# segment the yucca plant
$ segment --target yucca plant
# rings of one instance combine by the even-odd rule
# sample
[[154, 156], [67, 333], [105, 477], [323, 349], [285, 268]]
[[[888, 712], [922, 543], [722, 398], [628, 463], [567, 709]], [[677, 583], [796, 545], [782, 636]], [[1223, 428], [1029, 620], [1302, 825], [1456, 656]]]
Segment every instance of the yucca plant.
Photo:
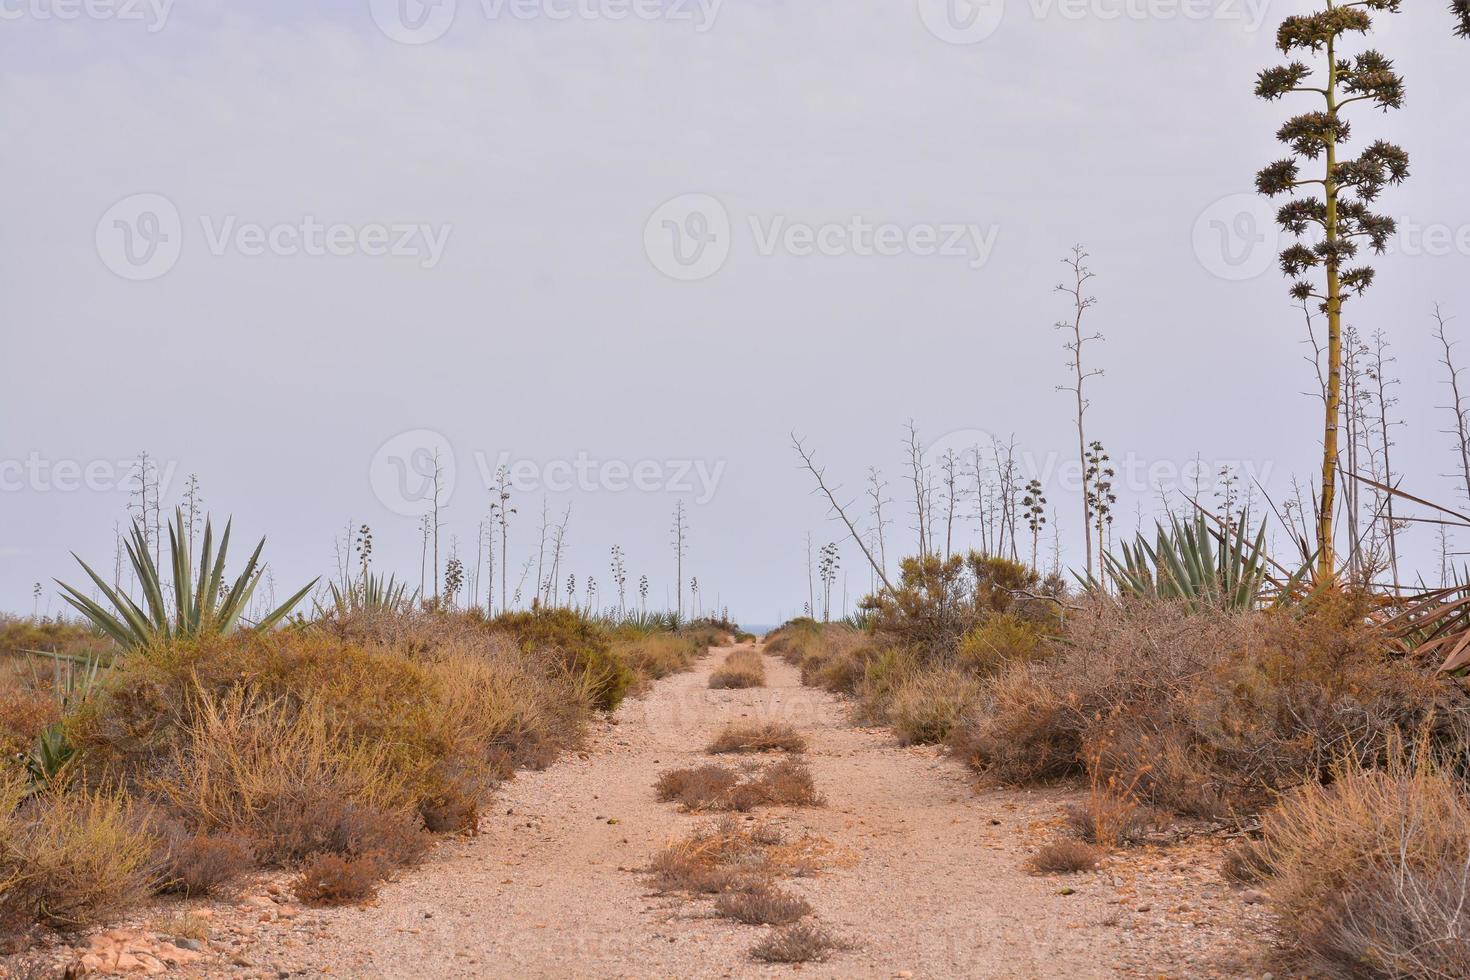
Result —
[[[73, 554], [111, 607], [111, 611], [75, 588], [58, 581], [64, 599], [124, 649], [135, 649], [179, 638], [224, 634], [233, 631], [240, 623], [264, 570], [258, 562], [266, 540], [262, 538], [233, 584], [227, 585], [224, 576], [232, 522], [227, 522], [216, 553], [212, 525], [206, 517], [197, 580], [182, 513], [178, 510], [169, 526], [169, 548], [172, 576], [171, 597], [166, 597], [164, 583], [150, 553], [144, 530], [135, 522], [126, 545], [132, 568], [142, 591], [144, 604], [140, 606], [129, 595], [110, 585], [79, 557]], [[252, 624], [259, 629], [267, 629], [282, 621], [316, 584], [316, 578], [281, 605]]]
[[1249, 538], [1242, 522], [1234, 528], [1212, 528], [1202, 513], [1190, 520], [1172, 516], [1169, 528], [1159, 524], [1153, 545], [1140, 533], [1133, 544], [1122, 543], [1121, 558], [1109, 553], [1104, 558], [1107, 574], [1120, 594], [1141, 597], [1184, 600], [1197, 609], [1251, 609], [1274, 595], [1277, 601], [1294, 593], [1307, 568], [1288, 576], [1284, 584], [1272, 580], [1272, 563], [1265, 551], [1265, 525]]

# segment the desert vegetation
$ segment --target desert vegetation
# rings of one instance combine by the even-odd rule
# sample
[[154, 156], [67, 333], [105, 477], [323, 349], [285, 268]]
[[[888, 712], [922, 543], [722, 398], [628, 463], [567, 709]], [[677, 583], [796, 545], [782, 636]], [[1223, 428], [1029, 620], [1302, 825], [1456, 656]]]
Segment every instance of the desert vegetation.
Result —
[[[75, 930], [117, 917], [155, 894], [226, 895], [255, 868], [288, 870], [297, 899], [312, 904], [357, 903], [373, 896], [382, 881], [419, 862], [438, 834], [473, 834], [492, 792], [518, 769], [543, 767], [581, 740], [588, 721], [656, 679], [689, 667], [710, 644], [727, 638], [731, 623], [682, 623], [677, 616], [595, 616], [566, 606], [496, 613], [419, 601], [367, 570], [308, 614], [299, 608], [309, 588], [246, 624], [244, 615], [261, 575], [258, 547], [241, 572], [227, 577], [229, 529], [216, 542], [206, 521], [196, 549], [181, 511], [158, 552], [139, 524], [127, 546], [141, 601], [84, 567], [98, 588], [65, 593], [86, 620], [6, 620], [0, 627], [10, 679], [0, 704], [0, 731], [11, 759], [0, 777], [0, 924], [11, 937], [40, 929]], [[774, 773], [758, 785], [769, 795], [786, 783]]]
[[1470, 712], [1462, 680], [1412, 652], [1421, 635], [1403, 632], [1403, 606], [1344, 576], [1323, 584], [1312, 573], [1278, 572], [1259, 545], [1220, 527], [1179, 520], [1146, 546], [1105, 556], [1106, 584], [1090, 576], [1072, 588], [1008, 558], [980, 555], [905, 559], [895, 586], [868, 597], [863, 627], [798, 619], [776, 631], [766, 649], [800, 666], [805, 682], [847, 695], [855, 722], [888, 726], [901, 743], [938, 743], [996, 785], [1075, 784], [1083, 790], [1083, 802], [1070, 807], [1058, 838], [1041, 846], [1027, 864], [1034, 873], [1076, 873], [1171, 826], [1243, 827], [1250, 842], [1230, 859], [1229, 877], [1255, 880], [1276, 910], [1293, 956], [1333, 975], [1456, 976], [1467, 939], [1446, 908], [1464, 898], [1464, 855], [1448, 829], [1469, 816], [1457, 762], [1465, 751]]
[[708, 684], [711, 689], [736, 689], [760, 687], [764, 686], [766, 677], [764, 663], [761, 653], [757, 649], [741, 647], [726, 655], [722, 663], [711, 674]]

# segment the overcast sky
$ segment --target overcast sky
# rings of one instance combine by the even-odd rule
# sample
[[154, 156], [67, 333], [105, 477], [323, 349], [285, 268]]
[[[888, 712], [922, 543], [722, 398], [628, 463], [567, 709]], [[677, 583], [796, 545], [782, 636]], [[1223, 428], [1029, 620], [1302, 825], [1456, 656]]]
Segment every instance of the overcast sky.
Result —
[[[162, 463], [166, 507], [196, 472], [209, 510], [260, 536], [282, 590], [333, 568], [333, 539], [350, 520], [374, 527], [377, 565], [419, 581], [423, 454], [439, 447], [447, 471], [444, 552], [453, 534], [470, 569], [495, 467], [512, 467], [511, 580], [536, 548], [543, 492], [554, 513], [572, 504], [565, 571], [595, 576], [610, 602], [609, 548], [620, 545], [657, 606], [673, 591], [672, 511], [688, 506], [687, 578], [745, 622], [774, 622], [806, 601], [805, 538], [840, 539], [787, 442], [795, 429], [855, 498], [867, 465], [885, 469], [900, 524], [903, 422], [940, 446], [1011, 432], [1050, 487], [1069, 560], [1080, 551], [1076, 496], [1057, 475], [1076, 443], [1056, 320], [1068, 313], [1061, 260], [1080, 241], [1092, 255], [1095, 344], [1090, 432], [1123, 461], [1119, 525], [1155, 508], [1157, 475], [1202, 454], [1207, 471], [1232, 462], [1276, 490], [1311, 470], [1320, 427], [1301, 316], [1274, 265], [1269, 210], [1250, 195], [1254, 170], [1283, 154], [1272, 133], [1293, 107], [1252, 98], [1255, 71], [1274, 62], [1274, 26], [1306, 3], [1018, 0], [971, 8], [964, 1], [576, 0], [287, 2], [0, 0], [0, 467], [0, 608], [29, 613], [33, 582], [46, 583], [41, 609], [60, 610], [50, 578], [76, 579], [70, 550], [110, 567], [114, 524], [127, 518], [127, 460], [145, 449]], [[1410, 489], [1449, 500], [1456, 493], [1430, 315], [1437, 300], [1470, 340], [1470, 139], [1463, 94], [1469, 52], [1439, 0], [1381, 19], [1376, 45], [1399, 63], [1409, 96], [1402, 112], [1357, 114], [1356, 136], [1397, 140], [1411, 153], [1413, 178], [1380, 202], [1407, 230], [1378, 263], [1379, 284], [1348, 312], [1361, 331], [1385, 330], [1403, 378], [1396, 464]], [[843, 557], [852, 601], [869, 579], [850, 545]]]

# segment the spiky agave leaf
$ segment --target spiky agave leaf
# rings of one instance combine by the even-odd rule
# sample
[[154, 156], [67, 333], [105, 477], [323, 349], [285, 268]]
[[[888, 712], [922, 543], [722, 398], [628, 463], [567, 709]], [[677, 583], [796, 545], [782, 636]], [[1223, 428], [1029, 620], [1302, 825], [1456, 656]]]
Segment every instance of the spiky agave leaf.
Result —
[[[1119, 554], [1104, 555], [1108, 575], [1119, 593], [1132, 596], [1185, 601], [1195, 608], [1250, 609], [1266, 600], [1271, 587], [1270, 562], [1265, 549], [1265, 525], [1249, 537], [1243, 521], [1236, 528], [1213, 529], [1202, 514], [1188, 520], [1173, 516], [1168, 527], [1158, 523], [1153, 545], [1140, 533], [1133, 544], [1122, 543]], [[1278, 592], [1278, 596], [1292, 594], [1300, 571]]]
[[[122, 591], [107, 584], [86, 562], [74, 555], [110, 608], [82, 593], [79, 589], [58, 581], [65, 600], [124, 649], [134, 649], [178, 638], [229, 633], [238, 626], [264, 570], [259, 561], [264, 545], [263, 537], [231, 586], [224, 587], [224, 573], [232, 522], [227, 522], [216, 552], [211, 522], [206, 517], [197, 580], [189, 542], [183, 532], [184, 518], [178, 510], [169, 526], [169, 555], [173, 579], [171, 600], [166, 600], [161, 576], [149, 551], [147, 537], [136, 521], [124, 546], [143, 595], [143, 607]], [[315, 579], [253, 625], [267, 629], [282, 621], [316, 583]]]

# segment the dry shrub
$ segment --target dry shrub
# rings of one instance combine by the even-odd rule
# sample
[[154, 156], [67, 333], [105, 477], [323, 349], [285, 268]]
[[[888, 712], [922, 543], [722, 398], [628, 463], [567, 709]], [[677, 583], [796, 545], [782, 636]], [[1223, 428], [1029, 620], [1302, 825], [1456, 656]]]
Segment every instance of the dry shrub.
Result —
[[789, 964], [825, 961], [834, 952], [848, 949], [852, 946], [820, 923], [802, 921], [774, 930], [751, 949], [751, 956], [764, 962]]
[[1349, 596], [1325, 594], [1305, 606], [1267, 612], [1194, 612], [1182, 603], [1094, 601], [1068, 619], [1066, 635], [1044, 664], [1017, 664], [1005, 669], [953, 738], [958, 751], [1001, 781], [1023, 782], [1081, 773], [1092, 763], [1152, 804], [1215, 817], [1257, 810], [1290, 786], [1326, 777], [1334, 759], [1346, 753], [1362, 760], [1382, 759], [1389, 736], [1399, 728], [1417, 730], [1432, 717], [1424, 736], [1439, 742], [1467, 728], [1466, 699], [1449, 681], [1427, 676], [1395, 656], [1368, 624], [1362, 603]]
[[89, 624], [79, 620], [69, 620], [59, 616], [37, 618], [0, 614], [0, 655], [20, 655], [32, 651], [59, 653], [84, 660], [105, 655], [111, 652], [112, 641]]
[[790, 621], [766, 636], [764, 646], [765, 652], [778, 657], [795, 666], [800, 666], [809, 655], [820, 650], [824, 646], [829, 628], [809, 617], [802, 617]]
[[810, 769], [800, 760], [787, 758], [770, 764], [760, 769], [746, 769], [743, 778], [741, 771], [712, 763], [661, 773], [655, 785], [655, 794], [660, 801], [677, 803], [686, 811], [748, 811], [760, 805], [815, 806], [821, 803]]
[[346, 856], [329, 853], [322, 853], [309, 858], [292, 884], [293, 893], [300, 901], [317, 905], [336, 905], [362, 903], [374, 897], [387, 869], [381, 858], [376, 855]]
[[765, 685], [765, 667], [762, 655], [756, 649], [738, 648], [727, 655], [723, 663], [710, 676], [708, 686], [713, 689], [732, 689], [760, 687]]
[[707, 751], [712, 754], [779, 751], [794, 753], [805, 752], [807, 741], [791, 724], [770, 721], [753, 723], [729, 723], [710, 744]]
[[659, 776], [655, 786], [656, 797], [663, 802], [676, 802], [685, 810], [721, 809], [731, 790], [740, 783], [740, 777], [735, 770], [715, 764], [708, 764], [695, 767], [666, 771]]
[[1286, 795], [1277, 807], [1263, 814], [1260, 840], [1251, 845], [1248, 861], [1268, 874], [1264, 888], [1288, 935], [1310, 965], [1331, 976], [1454, 977], [1470, 976], [1470, 922], [1462, 913], [1470, 894], [1470, 794], [1458, 777], [1433, 764], [1422, 747], [1412, 753], [1392, 752], [1383, 768], [1369, 770], [1351, 759], [1340, 764], [1330, 785], [1308, 784]]
[[801, 680], [804, 685], [818, 687], [838, 694], [853, 695], [866, 674], [868, 664], [880, 655], [880, 651], [865, 640], [862, 634], [845, 630], [830, 636], [821, 652], [809, 654], [801, 663]]
[[1161, 816], [1154, 808], [1140, 805], [1131, 795], [1115, 791], [1112, 787], [1106, 787], [1100, 791], [1091, 793], [1086, 804], [1069, 806], [1066, 811], [1067, 826], [1083, 841], [1109, 848], [1137, 844], [1160, 824]]
[[1137, 843], [1158, 824], [1160, 815], [1152, 807], [1141, 805], [1138, 794], [1139, 784], [1152, 769], [1151, 763], [1138, 762], [1130, 780], [1126, 783], [1117, 768], [1104, 765], [1103, 759], [1111, 740], [1110, 731], [1100, 737], [1088, 755], [1089, 786], [1086, 804], [1068, 806], [1067, 817], [1069, 825], [1082, 840], [1108, 848]]
[[662, 892], [719, 893], [738, 888], [758, 886], [779, 872], [780, 862], [772, 853], [786, 843], [780, 829], [767, 824], [748, 824], [730, 815], [695, 831], [689, 837], [667, 845], [654, 856], [649, 868], [654, 885]]
[[5, 680], [0, 680], [0, 753], [8, 759], [30, 751], [46, 728], [61, 719], [61, 706], [52, 689], [23, 685], [6, 686]]
[[275, 823], [293, 821], [289, 811], [302, 810], [302, 819], [311, 822], [310, 808], [321, 800], [333, 798], [386, 810], [410, 810], [416, 802], [414, 785], [421, 774], [399, 772], [389, 747], [334, 737], [322, 710], [295, 711], [281, 701], [265, 700], [238, 689], [218, 699], [200, 694], [197, 718], [183, 732], [175, 748], [170, 769], [153, 779], [153, 787], [190, 826], [244, 834], [259, 840], [266, 831], [267, 852], [271, 850], [268, 830]]
[[1076, 873], [1095, 869], [1103, 853], [1098, 847], [1079, 840], [1063, 839], [1044, 844], [1027, 862], [1027, 868], [1036, 873]]
[[812, 906], [803, 898], [762, 883], [744, 890], [722, 893], [715, 903], [715, 910], [718, 915], [749, 925], [784, 925], [797, 921], [812, 912]]
[[156, 857], [158, 890], [193, 897], [214, 895], [254, 865], [251, 846], [246, 838], [233, 834], [191, 833], [175, 820], [155, 821], [154, 829], [158, 839]]
[[1000, 673], [989, 684], [981, 702], [971, 708], [951, 732], [949, 744], [962, 759], [1001, 783], [1047, 782], [1077, 772], [1080, 747], [1074, 710], [1054, 684], [1052, 676], [1032, 665], [1018, 664]]
[[614, 654], [627, 664], [640, 678], [639, 687], [646, 687], [648, 682], [691, 668], [708, 644], [703, 642], [704, 636], [690, 636], [668, 633], [649, 633], [638, 637], [615, 639], [612, 647]]
[[780, 877], [809, 875], [816, 872], [832, 848], [826, 840], [808, 836], [790, 841], [778, 826], [727, 815], [696, 830], [686, 838], [670, 843], [655, 855], [648, 869], [654, 886], [662, 892], [680, 892], [712, 894], [752, 889]]
[[57, 788], [30, 800], [24, 778], [14, 773], [0, 773], [0, 931], [23, 931], [33, 922], [59, 929], [79, 929], [105, 920], [144, 900], [151, 889], [156, 846], [145, 821], [125, 797], [115, 792]]
[[795, 806], [820, 806], [822, 800], [816, 789], [814, 778], [808, 766], [800, 760], [788, 758], [780, 760], [766, 767], [753, 783], [760, 796], [760, 802], [776, 805]]
[[982, 697], [983, 689], [977, 677], [959, 670], [944, 669], [918, 671], [901, 680], [893, 692], [886, 713], [901, 745], [943, 743], [965, 714]]
[[863, 674], [866, 663], [873, 653], [866, 635], [843, 624], [820, 624], [810, 619], [797, 619], [769, 635], [765, 647], [766, 651], [801, 669], [802, 684], [823, 688], [837, 693], [852, 694]]

